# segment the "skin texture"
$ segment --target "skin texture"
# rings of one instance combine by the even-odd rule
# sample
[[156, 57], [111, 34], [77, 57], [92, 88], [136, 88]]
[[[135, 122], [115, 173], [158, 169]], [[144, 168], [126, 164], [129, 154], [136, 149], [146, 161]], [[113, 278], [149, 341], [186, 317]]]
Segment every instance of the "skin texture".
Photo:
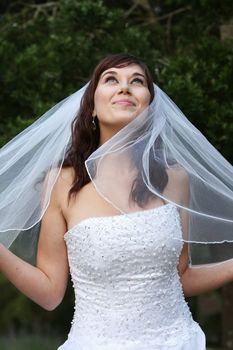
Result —
[[[76, 197], [71, 199], [69, 206], [67, 200], [69, 191], [72, 185], [73, 177], [73, 168], [64, 168], [61, 172], [52, 192], [51, 200], [42, 220], [36, 268], [25, 262], [7, 250], [4, 246], [0, 245], [0, 271], [23, 293], [47, 310], [53, 310], [62, 300], [66, 289], [69, 271], [66, 246], [64, 240], [65, 232], [82, 220], [94, 216], [105, 216], [120, 215], [117, 210], [97, 193], [92, 183], [85, 185], [78, 193]], [[109, 69], [102, 74], [95, 92], [93, 116], [98, 116], [100, 128], [100, 145], [107, 140], [132, 120], [149, 105], [150, 95], [141, 67], [134, 64], [127, 67]], [[188, 249], [185, 243], [180, 259], [178, 269], [185, 296], [190, 296], [199, 294], [221, 286], [233, 280], [233, 260], [229, 260], [223, 263], [195, 268], [188, 266]], [[182, 187], [183, 198], [173, 198], [183, 204], [187, 203], [189, 195], [188, 190], [188, 179], [185, 173], [181, 173], [179, 179], [169, 170], [167, 190], [175, 185], [177, 189], [177, 194]], [[188, 218], [186, 213], [181, 210], [180, 215], [184, 235], [188, 229]], [[157, 198], [156, 202], [150, 203], [151, 208], [165, 204]]]
[[114, 68], [108, 69], [102, 73], [94, 95], [94, 103], [95, 107], [93, 113], [93, 117], [98, 116], [101, 136], [100, 137], [100, 143], [102, 144], [130, 122], [148, 106], [150, 101], [150, 93], [148, 89], [145, 75], [141, 67], [135, 64], [132, 64], [123, 68]]

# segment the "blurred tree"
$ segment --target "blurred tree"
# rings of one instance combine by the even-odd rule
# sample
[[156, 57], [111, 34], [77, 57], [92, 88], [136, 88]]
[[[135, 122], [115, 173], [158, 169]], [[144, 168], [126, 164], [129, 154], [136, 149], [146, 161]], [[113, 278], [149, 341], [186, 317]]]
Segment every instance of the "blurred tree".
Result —
[[[2, 145], [58, 101], [75, 91], [87, 81], [94, 66], [105, 54], [119, 52], [129, 52], [141, 57], [149, 66], [157, 83], [172, 97], [190, 119], [225, 156], [229, 160], [233, 161], [233, 91], [231, 87], [233, 72], [233, 49], [231, 32], [229, 26], [233, 17], [233, 2], [229, 0], [224, 1], [214, 0], [192, 0], [188, 2], [184, 0], [129, 0], [123, 1], [103, 0], [56, 0], [52, 1], [29, 0], [25, 1], [17, 0], [3, 1], [0, 4], [0, 144]], [[71, 314], [72, 293], [69, 288], [66, 304], [50, 315], [36, 307], [22, 296], [1, 277], [1, 307], [0, 328], [3, 333], [19, 325], [32, 330], [32, 318], [35, 324], [44, 324], [47, 317], [61, 332], [65, 319], [70, 320]], [[232, 307], [231, 300], [227, 298], [227, 305]]]

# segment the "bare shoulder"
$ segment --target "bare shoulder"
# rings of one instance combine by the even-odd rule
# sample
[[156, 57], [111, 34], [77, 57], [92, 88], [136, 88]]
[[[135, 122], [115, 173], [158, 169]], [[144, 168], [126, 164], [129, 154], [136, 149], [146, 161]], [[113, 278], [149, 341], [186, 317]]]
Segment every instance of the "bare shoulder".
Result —
[[171, 183], [178, 185], [188, 185], [189, 183], [189, 176], [187, 172], [182, 166], [178, 165], [177, 166], [171, 167], [167, 169], [168, 178]]
[[188, 203], [189, 199], [189, 175], [187, 171], [182, 167], [178, 165], [167, 169], [168, 179], [167, 191], [173, 199], [174, 200], [179, 203], [183, 205]]
[[67, 186], [71, 187], [73, 183], [74, 179], [74, 169], [71, 167], [66, 167], [61, 169], [58, 177], [56, 183], [57, 186], [65, 187]]
[[48, 187], [52, 184], [54, 184], [53, 187], [51, 195], [51, 201], [55, 204], [63, 203], [64, 197], [66, 198], [69, 191], [73, 183], [74, 175], [74, 171], [72, 167], [68, 167], [66, 168], [62, 168], [59, 173], [59, 169], [53, 169], [48, 172], [45, 177], [44, 184], [43, 182], [44, 191], [46, 191]]
[[68, 193], [71, 188], [73, 184], [74, 178], [74, 169], [71, 167], [65, 167], [67, 168], [62, 168], [57, 179], [56, 183], [55, 187], [56, 186], [55, 190], [57, 194], [58, 198], [60, 198], [64, 199], [64, 197], [67, 197]]

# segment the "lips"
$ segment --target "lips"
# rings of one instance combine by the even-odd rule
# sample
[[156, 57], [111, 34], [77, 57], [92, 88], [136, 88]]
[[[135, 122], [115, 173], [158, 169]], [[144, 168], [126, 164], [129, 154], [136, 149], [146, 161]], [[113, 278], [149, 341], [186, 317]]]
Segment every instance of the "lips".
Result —
[[126, 99], [120, 99], [115, 101], [114, 100], [113, 104], [117, 104], [129, 106], [135, 106], [135, 103], [130, 100]]

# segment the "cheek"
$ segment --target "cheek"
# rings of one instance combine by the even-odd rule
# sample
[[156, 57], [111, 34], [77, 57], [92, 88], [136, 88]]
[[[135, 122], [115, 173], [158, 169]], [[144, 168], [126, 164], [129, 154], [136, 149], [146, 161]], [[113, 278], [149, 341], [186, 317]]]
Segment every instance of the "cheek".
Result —
[[151, 96], [149, 92], [148, 90], [148, 92], [146, 91], [145, 93], [141, 94], [141, 105], [144, 107], [148, 106], [150, 103]]
[[100, 99], [101, 101], [101, 93], [100, 92], [96, 90], [95, 94], [94, 95], [94, 105], [97, 107], [99, 104]]
[[101, 110], [101, 105], [103, 108], [103, 103], [100, 103], [100, 99], [101, 100], [98, 96], [99, 95], [95, 95], [94, 100], [94, 107], [95, 113], [98, 115], [99, 114]]
[[96, 90], [94, 97], [94, 107], [98, 115], [98, 111], [104, 110], [105, 108], [105, 106], [109, 98], [109, 93], [106, 92], [105, 89], [102, 89], [100, 88]]

